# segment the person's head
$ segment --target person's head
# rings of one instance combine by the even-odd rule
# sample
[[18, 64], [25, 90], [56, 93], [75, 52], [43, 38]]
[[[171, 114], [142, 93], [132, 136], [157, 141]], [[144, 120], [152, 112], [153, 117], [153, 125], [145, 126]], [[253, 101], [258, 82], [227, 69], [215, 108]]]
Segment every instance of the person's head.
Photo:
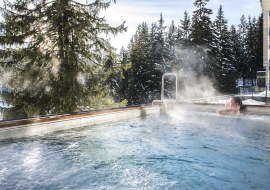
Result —
[[245, 108], [242, 102], [241, 98], [237, 97], [232, 97], [230, 100], [230, 107], [240, 106], [240, 110], [244, 110]]
[[242, 104], [242, 100], [238, 97], [232, 97], [230, 100], [230, 104], [232, 104], [234, 106], [240, 106], [241, 108]]

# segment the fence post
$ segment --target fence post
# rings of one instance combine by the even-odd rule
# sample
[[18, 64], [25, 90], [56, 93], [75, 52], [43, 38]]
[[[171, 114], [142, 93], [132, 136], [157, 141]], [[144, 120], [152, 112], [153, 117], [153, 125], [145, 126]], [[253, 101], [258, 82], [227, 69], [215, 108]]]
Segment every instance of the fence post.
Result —
[[267, 95], [267, 85], [266, 88], [266, 106], [267, 104], [267, 100], [268, 102]]
[[253, 98], [253, 97], [254, 85], [252, 88], [252, 100]]

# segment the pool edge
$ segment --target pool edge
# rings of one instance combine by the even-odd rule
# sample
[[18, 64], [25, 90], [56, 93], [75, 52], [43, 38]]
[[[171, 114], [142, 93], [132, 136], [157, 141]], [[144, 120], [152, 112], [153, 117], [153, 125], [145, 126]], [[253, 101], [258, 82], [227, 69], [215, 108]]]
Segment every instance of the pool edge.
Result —
[[62, 130], [81, 127], [89, 125], [100, 124], [118, 121], [122, 120], [126, 120], [139, 117], [144, 117], [148, 115], [155, 114], [159, 114], [161, 111], [161, 107], [158, 105], [139, 105], [136, 106], [117, 108], [98, 110], [71, 113], [69, 114], [61, 114], [45, 116], [30, 118], [14, 120], [2, 121], [0, 123], [0, 140], [8, 139], [13, 138], [18, 138], [36, 135], [40, 135], [46, 133]]

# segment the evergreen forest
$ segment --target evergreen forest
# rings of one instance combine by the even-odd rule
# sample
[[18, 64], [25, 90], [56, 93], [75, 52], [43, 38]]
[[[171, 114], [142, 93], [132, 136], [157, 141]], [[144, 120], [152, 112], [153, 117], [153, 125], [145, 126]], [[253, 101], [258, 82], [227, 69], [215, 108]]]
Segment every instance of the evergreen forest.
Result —
[[[257, 71], [263, 70], [263, 18], [262, 14], [255, 18], [241, 16], [238, 26], [228, 26], [221, 4], [214, 20], [211, 20], [212, 10], [207, 8], [207, 0], [194, 0], [194, 10], [191, 15], [185, 10], [183, 18], [177, 18], [180, 24], [176, 25], [174, 19], [169, 26], [164, 26], [165, 21], [161, 12], [156, 22], [148, 25], [145, 21], [138, 25], [136, 32], [130, 40], [128, 47], [122, 47], [119, 54], [115, 54], [115, 48], [101, 35], [120, 35], [128, 29], [124, 21], [119, 27], [111, 27], [99, 13], [109, 7], [116, 0], [96, 0], [82, 4], [74, 0], [17, 0], [12, 3], [6, 0], [0, 10], [4, 19], [0, 24], [1, 101], [7, 106], [0, 106], [3, 119], [21, 118], [58, 113], [68, 113], [80, 111], [150, 103], [161, 98], [161, 80], [164, 73], [175, 73], [179, 75], [179, 90], [183, 90], [186, 83], [191, 82], [184, 79], [192, 77], [192, 83], [196, 83], [205, 77], [220, 94], [237, 93], [236, 79], [243, 78], [245, 87], [245, 79], [255, 79]], [[170, 97], [170, 89], [175, 81], [168, 79], [166, 85], [166, 96]]]

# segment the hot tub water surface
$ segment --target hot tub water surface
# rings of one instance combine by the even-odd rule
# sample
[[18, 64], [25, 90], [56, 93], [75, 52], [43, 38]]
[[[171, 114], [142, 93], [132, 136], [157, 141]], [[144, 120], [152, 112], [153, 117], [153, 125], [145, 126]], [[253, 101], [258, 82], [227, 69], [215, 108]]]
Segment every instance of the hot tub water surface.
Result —
[[173, 111], [167, 114], [151, 116], [143, 119], [136, 119], [125, 122], [102, 125], [96, 125], [56, 132], [40, 136], [0, 141], [0, 189], [270, 189], [270, 117], [253, 115], [229, 116], [220, 116], [214, 113], [191, 111]]

